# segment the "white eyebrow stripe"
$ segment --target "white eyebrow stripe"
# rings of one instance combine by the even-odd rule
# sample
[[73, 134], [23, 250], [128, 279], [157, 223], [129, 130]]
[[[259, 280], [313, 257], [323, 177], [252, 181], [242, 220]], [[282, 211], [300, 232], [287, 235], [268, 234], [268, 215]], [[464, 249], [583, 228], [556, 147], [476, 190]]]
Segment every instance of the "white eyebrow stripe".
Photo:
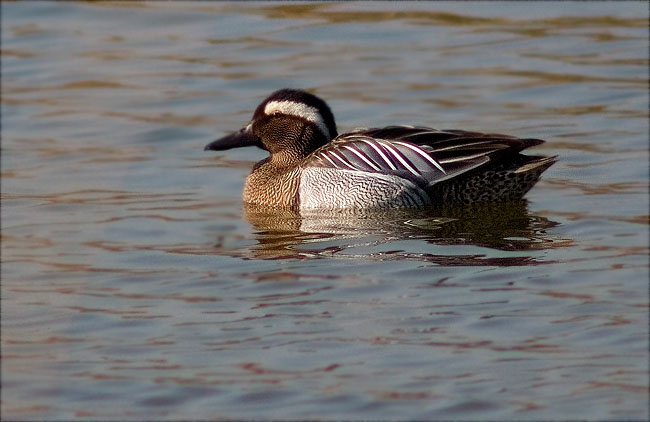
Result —
[[302, 103], [286, 100], [284, 101], [271, 101], [266, 104], [264, 111], [264, 115], [284, 114], [301, 118], [309, 121], [315, 124], [329, 141], [331, 139], [329, 130], [321, 114], [318, 109]]
[[417, 153], [428, 161], [445, 174], [446, 174], [446, 172], [438, 162], [437, 162], [424, 151], [417, 147], [413, 145], [403, 142], [399, 141], [395, 141], [395, 143], [407, 147]]
[[358, 170], [358, 169], [354, 167], [349, 163], [338, 155], [338, 154], [333, 151], [329, 151], [329, 153], [343, 163], [344, 165], [353, 170]]
[[389, 144], [381, 141], [377, 141], [382, 145], [398, 159], [402, 164], [405, 167], [412, 173], [417, 176], [421, 176], [421, 174], [415, 169], [408, 164], [400, 154], [399, 151], [394, 150]]
[[483, 156], [486, 156], [487, 152], [481, 152], [483, 153], [476, 154], [469, 156], [464, 156], [443, 160], [439, 161], [442, 163], [448, 163], [461, 161], [465, 160], [469, 160]]
[[377, 171], [380, 171], [380, 168], [376, 166], [373, 162], [362, 153], [354, 148], [347, 145], [343, 145], [343, 149], [344, 148], [350, 151], [356, 155], [360, 158], [371, 167]]
[[380, 148], [379, 148], [370, 141], [366, 139], [361, 139], [361, 141], [371, 146], [381, 157], [389, 166], [392, 170], [397, 170], [397, 169], [392, 163], [384, 154], [381, 150]]

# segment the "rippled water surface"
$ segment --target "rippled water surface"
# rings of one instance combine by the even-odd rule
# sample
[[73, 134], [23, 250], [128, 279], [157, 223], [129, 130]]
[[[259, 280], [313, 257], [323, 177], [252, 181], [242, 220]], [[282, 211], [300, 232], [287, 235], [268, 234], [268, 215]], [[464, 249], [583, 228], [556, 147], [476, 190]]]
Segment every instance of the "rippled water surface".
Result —
[[[2, 3], [2, 419], [7, 420], [295, 419], [352, 420], [530, 420], [573, 419], [646, 420], [648, 416], [648, 12], [646, 2], [512, 3], [190, 3], [142, 2]], [[548, 140], [533, 152], [561, 157], [522, 203], [358, 217], [286, 215], [244, 208], [240, 198], [244, 177], [265, 152], [249, 148], [218, 153], [202, 151], [206, 143], [247, 123], [256, 105], [272, 91], [286, 86], [308, 89], [329, 101], [341, 132], [360, 126], [407, 124], [496, 132]]]

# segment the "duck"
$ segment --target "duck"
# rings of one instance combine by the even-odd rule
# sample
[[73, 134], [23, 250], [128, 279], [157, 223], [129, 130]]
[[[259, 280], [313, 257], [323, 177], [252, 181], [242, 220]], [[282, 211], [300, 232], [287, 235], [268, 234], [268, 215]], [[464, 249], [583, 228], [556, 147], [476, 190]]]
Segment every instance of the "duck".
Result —
[[516, 137], [508, 135], [452, 129], [441, 130], [420, 126], [399, 125], [371, 128], [358, 128], [339, 136], [332, 111], [324, 100], [304, 90], [286, 88], [275, 91], [258, 105], [250, 122], [244, 128], [208, 143], [203, 150], [220, 151], [253, 145], [268, 151], [269, 155], [254, 165], [244, 184], [243, 201], [248, 205], [274, 209], [288, 209], [300, 211], [327, 210], [376, 210], [380, 211], [519, 200], [535, 185], [544, 171], [557, 161], [557, 156], [547, 157], [520, 154], [524, 149], [545, 143], [542, 139]]

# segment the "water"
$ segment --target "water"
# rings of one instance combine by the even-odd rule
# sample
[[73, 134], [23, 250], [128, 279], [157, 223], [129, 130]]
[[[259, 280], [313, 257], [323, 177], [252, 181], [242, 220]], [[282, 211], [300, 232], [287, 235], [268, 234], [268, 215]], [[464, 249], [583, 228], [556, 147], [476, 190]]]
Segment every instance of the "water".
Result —
[[[345, 420], [528, 420], [579, 419], [644, 420], [648, 419], [648, 11], [645, 2], [512, 3], [337, 3], [317, 4], [173, 2], [2, 3], [2, 420], [300, 419]], [[341, 132], [360, 126], [408, 124], [506, 133], [549, 140], [534, 153], [561, 157], [522, 203], [360, 219], [267, 214], [243, 208], [240, 197], [244, 177], [264, 152], [250, 148], [219, 153], [203, 152], [204, 144], [247, 123], [256, 105], [273, 90], [286, 86], [308, 89], [329, 101]]]

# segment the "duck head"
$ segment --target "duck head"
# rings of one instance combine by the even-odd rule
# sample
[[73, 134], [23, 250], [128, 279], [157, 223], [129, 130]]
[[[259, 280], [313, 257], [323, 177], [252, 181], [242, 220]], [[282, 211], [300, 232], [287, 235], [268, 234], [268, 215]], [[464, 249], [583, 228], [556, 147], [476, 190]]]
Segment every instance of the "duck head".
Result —
[[297, 158], [303, 158], [337, 136], [336, 124], [332, 113], [326, 102], [312, 94], [301, 90], [287, 89], [282, 89], [273, 93], [268, 97], [257, 107], [249, 124], [237, 132], [228, 135], [214, 141], [205, 146], [205, 150], [213, 150], [218, 151], [247, 146], [257, 146], [270, 152], [271, 156], [276, 155], [286, 155]]

